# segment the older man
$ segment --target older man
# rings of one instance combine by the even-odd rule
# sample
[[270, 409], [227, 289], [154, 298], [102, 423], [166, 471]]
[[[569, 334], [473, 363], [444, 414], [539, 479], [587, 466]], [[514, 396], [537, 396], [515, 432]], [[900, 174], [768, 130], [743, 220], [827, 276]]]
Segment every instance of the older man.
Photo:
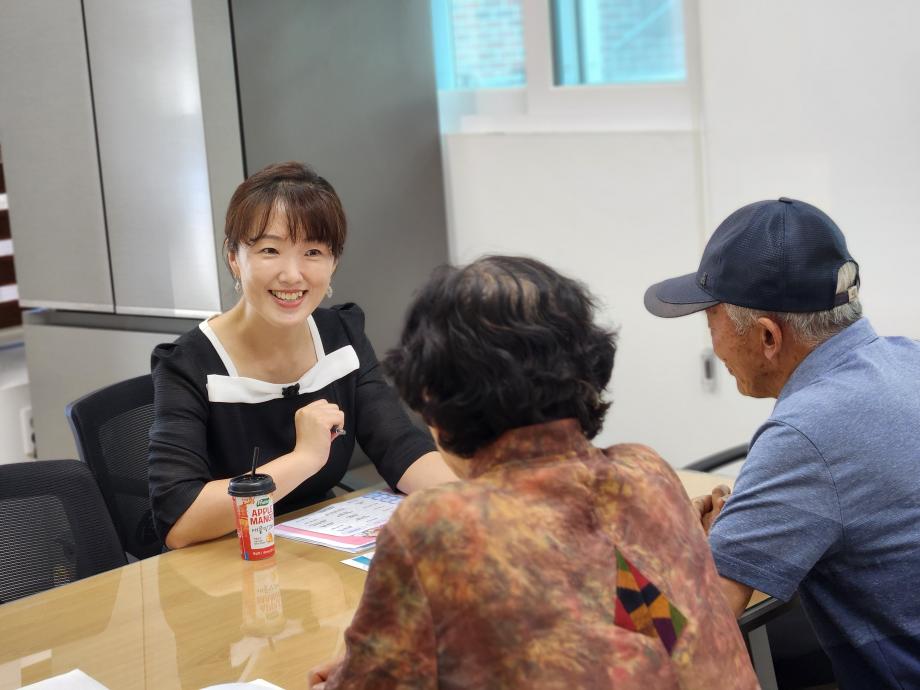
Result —
[[920, 344], [909, 339], [879, 337], [861, 313], [858, 270], [839, 228], [824, 212], [804, 202], [783, 198], [751, 204], [731, 214], [716, 230], [705, 249], [697, 272], [652, 285], [645, 294], [645, 307], [656, 316], [675, 317], [705, 310], [716, 355], [725, 363], [743, 395], [778, 399], [770, 418], [756, 431], [732, 496], [718, 487], [711, 496], [696, 501], [730, 605], [740, 614], [755, 588], [787, 601], [796, 590], [843, 688], [920, 688], [920, 420]]

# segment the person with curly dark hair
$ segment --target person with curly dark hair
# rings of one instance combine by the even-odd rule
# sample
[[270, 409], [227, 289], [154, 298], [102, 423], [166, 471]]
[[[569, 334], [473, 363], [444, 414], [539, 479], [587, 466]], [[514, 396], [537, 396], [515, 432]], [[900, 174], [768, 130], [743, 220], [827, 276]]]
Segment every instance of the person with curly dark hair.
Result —
[[426, 419], [446, 461], [463, 480], [407, 497], [381, 532], [361, 602], [346, 636], [346, 656], [313, 671], [310, 680], [318, 688], [655, 688], [758, 688], [737, 624], [725, 600], [705, 538], [679, 480], [669, 466], [650, 448], [628, 443], [601, 450], [588, 441], [599, 432], [610, 403], [604, 398], [615, 355], [615, 333], [595, 323], [596, 304], [583, 285], [530, 258], [491, 256], [464, 267], [437, 270], [412, 305], [399, 345], [383, 361], [403, 398]]
[[587, 438], [593, 438], [600, 430], [610, 404], [602, 398], [614, 365], [616, 334], [593, 323], [594, 301], [580, 285], [532, 259], [496, 256], [483, 259], [463, 269], [444, 267], [439, 269], [411, 307], [400, 346], [389, 353], [384, 363], [403, 399], [438, 431], [441, 447], [466, 459], [510, 429], [574, 417]]

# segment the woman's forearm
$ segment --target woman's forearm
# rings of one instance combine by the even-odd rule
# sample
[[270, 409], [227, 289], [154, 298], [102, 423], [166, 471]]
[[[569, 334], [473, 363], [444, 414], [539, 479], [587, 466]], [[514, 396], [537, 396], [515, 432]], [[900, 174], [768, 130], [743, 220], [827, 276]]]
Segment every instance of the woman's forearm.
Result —
[[[208, 482], [191, 505], [173, 526], [166, 538], [166, 545], [172, 549], [181, 548], [220, 537], [235, 530], [236, 526], [232, 502], [227, 492], [230, 479], [222, 479]], [[274, 501], [278, 501], [321, 468], [324, 464], [295, 451], [279, 457], [257, 468], [257, 472], [270, 475], [275, 482], [276, 490], [272, 495]]]
[[396, 487], [401, 491], [407, 494], [433, 486], [458, 480], [457, 476], [445, 463], [440, 453], [436, 452], [429, 452], [417, 459], [404, 473]]
[[[181, 548], [220, 537], [233, 531], [236, 527], [232, 503], [227, 493], [229, 479], [208, 481], [192, 504], [173, 526], [166, 538], [166, 545], [172, 549]], [[321, 468], [323, 463], [307, 457], [305, 453], [294, 451], [259, 467], [258, 472], [271, 475], [276, 485], [273, 500], [278, 501]], [[458, 480], [456, 476], [444, 462], [439, 452], [432, 452], [419, 457], [406, 471], [398, 484], [399, 490], [407, 494], [439, 484]]]

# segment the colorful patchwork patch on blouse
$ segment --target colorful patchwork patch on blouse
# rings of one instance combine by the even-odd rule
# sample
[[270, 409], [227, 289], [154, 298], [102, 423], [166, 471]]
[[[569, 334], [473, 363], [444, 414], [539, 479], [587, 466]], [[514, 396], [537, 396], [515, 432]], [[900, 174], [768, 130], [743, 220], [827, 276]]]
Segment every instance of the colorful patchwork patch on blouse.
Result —
[[616, 552], [617, 568], [617, 590], [615, 608], [615, 624], [635, 632], [660, 639], [670, 655], [686, 624], [686, 618], [655, 585], [648, 581], [637, 568], [626, 559], [617, 548]]

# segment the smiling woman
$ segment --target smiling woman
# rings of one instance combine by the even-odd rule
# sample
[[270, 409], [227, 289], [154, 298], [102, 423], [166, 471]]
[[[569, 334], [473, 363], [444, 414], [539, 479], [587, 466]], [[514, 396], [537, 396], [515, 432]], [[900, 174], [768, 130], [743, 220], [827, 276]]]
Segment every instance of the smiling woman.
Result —
[[[258, 446], [267, 462], [258, 469], [274, 478], [278, 514], [324, 499], [344, 474], [357, 440], [391, 486], [407, 492], [454, 478], [437, 453], [429, 435], [413, 427], [379, 370], [374, 350], [364, 333], [364, 314], [354, 303], [320, 308], [323, 298], [331, 295], [331, 280], [344, 249], [347, 226], [344, 212], [333, 186], [305, 164], [290, 162], [267, 166], [243, 182], [230, 200], [225, 227], [227, 262], [241, 298], [233, 308], [204, 322], [172, 343], [158, 346], [151, 357], [155, 389], [155, 418], [150, 437], [150, 490], [157, 530], [171, 549], [222, 536], [234, 529], [234, 516], [227, 492], [228, 478], [247, 472], [253, 447]], [[330, 434], [334, 427], [348, 429], [345, 435]]]
[[303, 240], [291, 237], [283, 207], [277, 202], [263, 234], [257, 239], [247, 239], [242, 247], [228, 251], [228, 262], [247, 299], [240, 303], [254, 310], [267, 322], [282, 324], [294, 320], [302, 321], [317, 308], [330, 289], [332, 277], [337, 261], [328, 244], [315, 240]]

